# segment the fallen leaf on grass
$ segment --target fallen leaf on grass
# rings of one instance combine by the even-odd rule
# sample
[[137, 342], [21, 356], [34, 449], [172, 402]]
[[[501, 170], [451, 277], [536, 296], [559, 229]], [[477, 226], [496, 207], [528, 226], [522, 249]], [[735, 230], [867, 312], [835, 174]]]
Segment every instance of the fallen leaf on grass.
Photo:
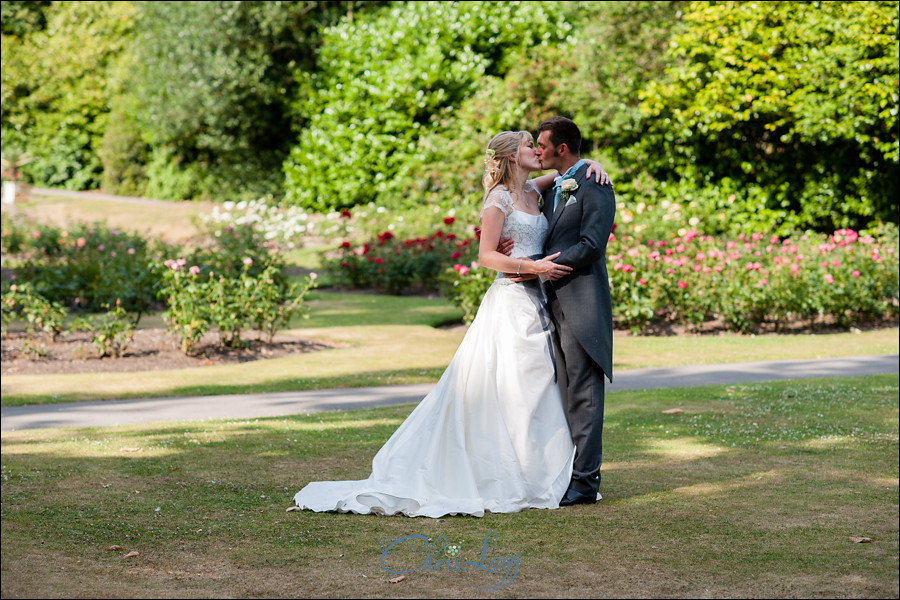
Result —
[[389, 580], [389, 582], [393, 584], [398, 583], [404, 580], [406, 578], [405, 574], [400, 576]]
[[123, 558], [132, 558], [137, 557], [140, 555], [138, 551], [133, 551], [123, 555]]
[[300, 511], [302, 510], [300, 507], [296, 506], [291, 506], [293, 507], [288, 507], [286, 510], [286, 512]]
[[662, 414], [680, 414], [685, 412], [683, 409], [679, 408], [674, 408], [672, 409], [664, 410], [663, 409]]
[[866, 537], [857, 537], [851, 536], [850, 535], [849, 540], [854, 543], [865, 543], [872, 542], [872, 538]]
[[123, 447], [119, 449], [122, 452], [138, 452], [142, 451], [143, 447]]
[[108, 548], [108, 549], [112, 551], [124, 551], [126, 548], [119, 545], [113, 545]]

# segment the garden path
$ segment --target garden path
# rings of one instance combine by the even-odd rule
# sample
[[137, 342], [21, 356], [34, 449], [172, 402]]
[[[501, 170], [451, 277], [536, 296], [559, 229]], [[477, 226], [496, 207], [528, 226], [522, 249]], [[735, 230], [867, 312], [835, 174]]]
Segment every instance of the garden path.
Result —
[[[60, 427], [109, 426], [205, 419], [247, 419], [396, 405], [417, 402], [429, 392], [434, 383], [413, 385], [234, 395], [159, 398], [5, 407], [0, 411], [2, 431]], [[638, 369], [616, 372], [614, 381], [607, 389], [612, 391], [752, 383], [777, 380], [843, 376], [865, 376], [900, 372], [900, 354], [847, 357], [826, 359], [769, 361], [697, 366]]]

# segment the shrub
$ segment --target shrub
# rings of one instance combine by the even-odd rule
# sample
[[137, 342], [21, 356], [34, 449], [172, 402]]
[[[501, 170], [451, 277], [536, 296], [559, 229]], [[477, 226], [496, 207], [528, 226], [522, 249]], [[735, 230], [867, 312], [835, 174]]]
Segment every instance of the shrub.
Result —
[[498, 272], [485, 268], [481, 268], [476, 261], [456, 263], [451, 267], [447, 268], [442, 277], [442, 292], [445, 297], [464, 310], [463, 322], [469, 324], [474, 318], [486, 292], [496, 278]]
[[461, 252], [471, 244], [471, 239], [462, 239], [455, 233], [447, 233], [445, 229], [453, 226], [457, 221], [452, 217], [448, 217], [443, 220], [444, 227], [424, 237], [414, 237], [401, 240], [389, 231], [382, 232], [377, 238], [356, 246], [345, 241], [334, 256], [324, 258], [323, 267], [329, 271], [338, 285], [356, 288], [368, 288], [396, 294], [414, 291], [421, 292], [437, 291], [441, 275], [446, 266], [459, 258]]
[[34, 226], [21, 223], [11, 227], [9, 235], [3, 235], [4, 246], [15, 247], [22, 262], [16, 269], [17, 277], [31, 283], [37, 292], [50, 301], [81, 310], [100, 312], [120, 301], [125, 310], [136, 315], [135, 322], [156, 303], [159, 282], [156, 275], [147, 265], [157, 257], [164, 257], [172, 251], [167, 245], [133, 234], [121, 232], [98, 223], [65, 229], [44, 225]]
[[302, 209], [296, 207], [280, 208], [272, 196], [250, 201], [226, 201], [221, 206], [214, 206], [211, 213], [199, 218], [198, 228], [206, 231], [213, 237], [220, 238], [225, 234], [240, 227], [247, 227], [260, 237], [252, 240], [254, 242], [263, 241], [263, 246], [271, 250], [284, 251], [294, 249], [302, 245], [304, 236], [310, 231], [309, 214]]
[[315, 73], [303, 73], [294, 113], [295, 122], [304, 123], [304, 129], [284, 166], [286, 200], [310, 210], [331, 210], [364, 205], [371, 201], [393, 208], [414, 206], [429, 197], [423, 166], [439, 164], [431, 160], [432, 144], [441, 140], [432, 136], [446, 130], [453, 136], [458, 130], [451, 117], [465, 101], [493, 79], [502, 79], [527, 48], [546, 48], [564, 39], [574, 28], [551, 3], [455, 2], [402, 2], [389, 5], [355, 19], [347, 19], [325, 30]]
[[896, 226], [875, 231], [878, 236], [840, 229], [831, 235], [803, 234], [783, 238], [772, 234], [740, 234], [733, 240], [700, 235], [694, 230], [664, 239], [643, 240], [639, 237], [614, 236], [609, 245], [608, 258], [615, 322], [639, 330], [652, 320], [680, 322], [689, 328], [696, 328], [709, 319], [720, 318], [732, 331], [751, 332], [769, 324], [779, 328], [792, 321], [828, 318], [845, 327], [873, 317], [897, 316], [898, 307], [898, 271]]
[[74, 321], [70, 331], [85, 331], [90, 333], [92, 342], [97, 350], [97, 354], [100, 358], [109, 357], [118, 357], [123, 356], [134, 337], [135, 324], [129, 317], [128, 313], [123, 309], [121, 303], [117, 302], [114, 308], [103, 314], [80, 317]]
[[66, 316], [65, 308], [58, 303], [50, 301], [35, 291], [32, 285], [27, 283], [13, 284], [2, 294], [2, 331], [5, 336], [9, 324], [14, 317], [20, 317], [26, 321], [28, 337], [32, 338], [36, 332], [41, 332], [49, 335], [54, 340], [59, 336], [63, 329], [63, 323]]
[[184, 259], [166, 261], [162, 272], [163, 288], [160, 293], [169, 305], [164, 317], [181, 350], [187, 354], [194, 353], [197, 343], [207, 331], [214, 327], [218, 330], [220, 343], [228, 347], [240, 347], [244, 345], [242, 332], [256, 327], [259, 339], [264, 335], [270, 342], [278, 329], [288, 324], [296, 313], [305, 313], [306, 308], [302, 303], [306, 293], [314, 286], [315, 274], [309, 276], [303, 285], [285, 285], [279, 267], [270, 263], [254, 274], [252, 259], [246, 258], [240, 273], [233, 277], [196, 265], [191, 265]]
[[[829, 320], [846, 327], [874, 318], [897, 317], [899, 304], [898, 235], [896, 226], [888, 225], [863, 233], [842, 229], [829, 236], [810, 233], [782, 237], [772, 234], [740, 234], [733, 238], [702, 235], [692, 229], [652, 239], [615, 230], [606, 250], [615, 325], [640, 333], [651, 324], [677, 323], [688, 329], [698, 329], [712, 319], [719, 319], [731, 331], [752, 332], [772, 327], [777, 330], [797, 321]], [[474, 317], [482, 298], [497, 273], [477, 266], [477, 238], [467, 242], [459, 242], [441, 277], [441, 293], [464, 310], [467, 323]], [[362, 251], [347, 244], [341, 270], [345, 278], [358, 277], [357, 285], [370, 286], [375, 277], [391, 278], [375, 271], [372, 258], [393, 245], [377, 243], [363, 246]], [[384, 260], [377, 267], [387, 270], [391, 266]]]

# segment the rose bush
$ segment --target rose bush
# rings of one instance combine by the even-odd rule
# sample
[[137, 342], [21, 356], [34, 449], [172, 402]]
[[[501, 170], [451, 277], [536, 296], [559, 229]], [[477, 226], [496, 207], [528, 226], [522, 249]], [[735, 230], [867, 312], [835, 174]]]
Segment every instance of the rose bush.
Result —
[[413, 292], [434, 292], [438, 290], [441, 275], [445, 268], [472, 243], [472, 239], [460, 239], [459, 228], [455, 217], [444, 217], [441, 228], [426, 236], [399, 239], [390, 230], [380, 233], [375, 239], [356, 245], [346, 240], [334, 253], [323, 260], [323, 267], [329, 271], [337, 285], [349, 287], [374, 289], [392, 294]]
[[205, 266], [192, 265], [184, 258], [169, 260], [159, 267], [164, 287], [160, 293], [168, 308], [163, 315], [181, 350], [187, 354], [195, 353], [197, 343], [204, 334], [214, 327], [218, 330], [220, 343], [229, 347], [243, 347], [242, 332], [256, 328], [260, 340], [264, 334], [268, 341], [298, 313], [305, 315], [304, 297], [313, 286], [316, 278], [315, 274], [309, 275], [303, 284], [284, 285], [279, 266], [272, 264], [265, 265], [254, 273], [254, 261], [247, 257], [243, 262], [243, 268], [237, 276], [229, 276], [215, 272]]
[[[768, 328], [781, 329], [790, 322], [829, 320], [846, 327], [872, 318], [895, 317], [898, 313], [898, 235], [896, 226], [885, 226], [866, 234], [842, 229], [830, 235], [807, 233], [784, 237], [759, 234], [741, 234], [732, 239], [702, 235], [695, 228], [654, 238], [633, 227], [611, 235], [607, 255], [615, 323], [639, 333], [652, 323], [674, 322], [693, 330], [716, 318], [732, 331], [747, 332]], [[466, 322], [473, 318], [483, 295], [495, 277], [495, 272], [477, 267], [478, 235], [451, 239], [440, 230], [432, 235], [398, 242], [385, 233], [375, 242], [356, 247], [345, 242], [337, 257], [328, 263], [338, 281], [352, 287], [374, 287], [388, 291], [400, 288], [395, 282], [425, 281], [434, 268], [441, 269], [441, 292], [464, 310]]]
[[29, 282], [40, 295], [48, 300], [76, 310], [105, 313], [106, 308], [120, 302], [124, 309], [135, 315], [135, 323], [141, 315], [156, 304], [160, 281], [148, 266], [156, 258], [165, 259], [175, 252], [168, 244], [111, 228], [102, 223], [79, 225], [69, 229], [4, 219], [2, 241], [4, 253], [14, 256], [15, 274], [19, 280]]

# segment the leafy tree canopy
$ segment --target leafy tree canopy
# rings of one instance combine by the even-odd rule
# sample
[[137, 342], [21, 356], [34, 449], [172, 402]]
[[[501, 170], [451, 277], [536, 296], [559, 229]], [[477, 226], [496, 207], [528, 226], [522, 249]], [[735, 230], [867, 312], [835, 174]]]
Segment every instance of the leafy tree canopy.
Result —
[[638, 147], [652, 175], [664, 180], [680, 173], [700, 187], [715, 185], [740, 197], [756, 197], [743, 210], [759, 210], [770, 226], [788, 225], [826, 229], [861, 225], [874, 218], [897, 221], [898, 204], [898, 2], [692, 2], [685, 12], [685, 30], [674, 37], [669, 47], [670, 65], [664, 78], [645, 87], [641, 108], [644, 133]]
[[354, 21], [346, 20], [325, 32], [319, 59], [320, 72], [304, 75], [296, 113], [306, 125], [286, 167], [286, 193], [289, 201], [316, 210], [354, 206], [381, 199], [396, 207], [422, 200], [404, 196], [394, 183], [407, 180], [411, 164], [420, 164], [426, 149], [419, 145], [424, 135], [438, 133], [463, 102], [485, 86], [489, 78], [503, 78], [526, 48], [560, 42], [573, 29], [550, 4], [530, 2], [400, 2]]

